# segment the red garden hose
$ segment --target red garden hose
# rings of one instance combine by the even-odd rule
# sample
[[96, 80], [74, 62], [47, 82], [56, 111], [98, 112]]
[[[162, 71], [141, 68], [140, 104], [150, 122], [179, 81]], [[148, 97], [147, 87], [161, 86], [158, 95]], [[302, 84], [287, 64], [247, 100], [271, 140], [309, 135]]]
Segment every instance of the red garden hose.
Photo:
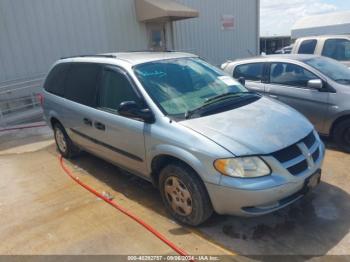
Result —
[[[190, 258], [186, 251], [183, 250], [177, 246], [154, 228], [141, 219], [110, 199], [101, 194], [89, 186], [80, 181], [78, 177], [75, 177], [72, 173], [65, 165], [62, 156], [59, 156], [60, 165], [67, 175], [71, 177], [73, 180], [86, 189], [115, 208], [129, 217], [145, 228], [154, 235], [162, 241], [177, 253], [182, 256], [188, 257]], [[32, 125], [22, 126], [4, 129], [0, 129], [0, 132], [32, 128], [48, 126], [45, 124], [39, 124], [37, 125]], [[190, 261], [195, 261], [192, 259], [187, 259]]]
[[[61, 166], [67, 175], [71, 177], [73, 180], [86, 189], [95, 195], [126, 215], [132, 219], [145, 228], [154, 235], [166, 244], [171, 248], [177, 253], [182, 256], [189, 256], [186, 252], [177, 246], [163, 235], [151, 226], [141, 219], [110, 199], [101, 194], [89, 186], [83, 183], [79, 178], [74, 176], [70, 170], [65, 166], [62, 155], [61, 157], [60, 155], [59, 159]], [[189, 261], [195, 261], [190, 259]]]

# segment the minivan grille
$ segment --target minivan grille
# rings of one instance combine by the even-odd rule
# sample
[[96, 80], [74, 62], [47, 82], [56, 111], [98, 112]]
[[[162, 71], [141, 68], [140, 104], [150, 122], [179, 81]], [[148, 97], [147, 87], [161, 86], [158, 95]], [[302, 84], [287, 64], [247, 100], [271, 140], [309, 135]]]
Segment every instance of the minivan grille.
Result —
[[297, 164], [292, 166], [289, 168], [287, 168], [290, 173], [294, 175], [300, 174], [301, 173], [307, 169], [308, 168], [308, 164], [306, 160], [303, 160], [303, 161]]
[[314, 144], [316, 140], [316, 138], [313, 132], [311, 132], [308, 136], [303, 139], [302, 142], [304, 142], [305, 145], [310, 149]]
[[318, 160], [320, 153], [319, 149], [317, 149], [312, 155], [313, 160], [316, 162]]
[[309, 168], [312, 168], [315, 162], [319, 161], [320, 153], [320, 143], [317, 139], [313, 131], [300, 141], [288, 147], [278, 151], [272, 153], [272, 156], [278, 160], [292, 175], [297, 175], [301, 174]]
[[300, 150], [297, 146], [296, 144], [293, 145], [288, 147], [284, 149], [278, 151], [272, 154], [277, 160], [283, 163], [284, 162], [288, 161], [301, 155], [301, 151]]

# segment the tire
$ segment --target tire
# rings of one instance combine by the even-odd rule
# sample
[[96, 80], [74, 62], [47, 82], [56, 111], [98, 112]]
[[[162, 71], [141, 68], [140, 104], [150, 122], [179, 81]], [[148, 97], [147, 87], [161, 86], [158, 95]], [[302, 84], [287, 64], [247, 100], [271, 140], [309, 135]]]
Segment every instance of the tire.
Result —
[[210, 199], [204, 184], [195, 172], [188, 166], [180, 162], [176, 162], [168, 165], [162, 169], [160, 173], [159, 186], [163, 202], [167, 210], [173, 218], [182, 224], [193, 226], [196, 226], [204, 222], [212, 215], [213, 211]]
[[334, 140], [339, 148], [343, 150], [348, 153], [350, 153], [350, 119], [346, 119], [348, 120], [345, 120], [336, 125], [333, 136]]
[[66, 132], [64, 128], [61, 123], [56, 123], [53, 128], [54, 130], [54, 135], [57, 148], [60, 153], [63, 157], [68, 159], [74, 157], [78, 155], [80, 151], [78, 147], [74, 145], [74, 144], [69, 137]]

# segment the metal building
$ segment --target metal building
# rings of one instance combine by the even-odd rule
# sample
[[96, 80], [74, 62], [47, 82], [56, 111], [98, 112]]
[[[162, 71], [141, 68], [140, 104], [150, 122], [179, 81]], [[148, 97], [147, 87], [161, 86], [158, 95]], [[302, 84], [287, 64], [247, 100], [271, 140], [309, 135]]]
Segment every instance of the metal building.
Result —
[[60, 57], [82, 54], [90, 54], [117, 51], [156, 49], [171, 49], [182, 50], [198, 54], [215, 64], [219, 64], [229, 58], [239, 58], [259, 54], [259, 0], [107, 0], [0, 0], [0, 85], [6, 81], [35, 77], [44, 75], [52, 63]]
[[292, 29], [292, 39], [296, 39], [301, 37], [323, 35], [337, 35], [350, 34], [350, 11], [343, 12], [335, 12], [333, 13], [309, 16], [301, 19], [296, 22]]

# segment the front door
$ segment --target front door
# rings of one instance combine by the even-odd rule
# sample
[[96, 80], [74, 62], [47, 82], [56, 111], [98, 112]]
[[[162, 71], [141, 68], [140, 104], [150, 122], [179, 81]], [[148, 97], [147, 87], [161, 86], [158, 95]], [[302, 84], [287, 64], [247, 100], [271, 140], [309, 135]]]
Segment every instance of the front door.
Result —
[[265, 85], [263, 82], [264, 77], [264, 73], [265, 63], [258, 62], [260, 63], [253, 63], [238, 65], [234, 68], [233, 76], [235, 79], [244, 78], [246, 82], [246, 88], [251, 91], [254, 91], [259, 93], [264, 94], [265, 90], [264, 91]]
[[298, 65], [290, 63], [285, 63], [275, 62], [270, 64], [270, 77], [269, 82], [265, 86], [265, 91], [268, 95], [281, 101], [287, 104], [306, 116], [319, 132], [322, 132], [328, 112], [329, 93], [320, 91], [316, 89], [308, 88], [307, 84], [309, 80], [319, 79], [319, 77], [306, 69]]
[[95, 138], [102, 149], [103, 153], [103, 157], [125, 168], [142, 175], [147, 175], [145, 156], [144, 129], [147, 124], [141, 121], [125, 117], [118, 114], [118, 108], [121, 103], [127, 101], [133, 101], [140, 103], [142, 102], [136, 93], [126, 73], [117, 67], [111, 66], [107, 66], [103, 69], [101, 81], [98, 88], [97, 107], [93, 116], [94, 126], [97, 132]]

